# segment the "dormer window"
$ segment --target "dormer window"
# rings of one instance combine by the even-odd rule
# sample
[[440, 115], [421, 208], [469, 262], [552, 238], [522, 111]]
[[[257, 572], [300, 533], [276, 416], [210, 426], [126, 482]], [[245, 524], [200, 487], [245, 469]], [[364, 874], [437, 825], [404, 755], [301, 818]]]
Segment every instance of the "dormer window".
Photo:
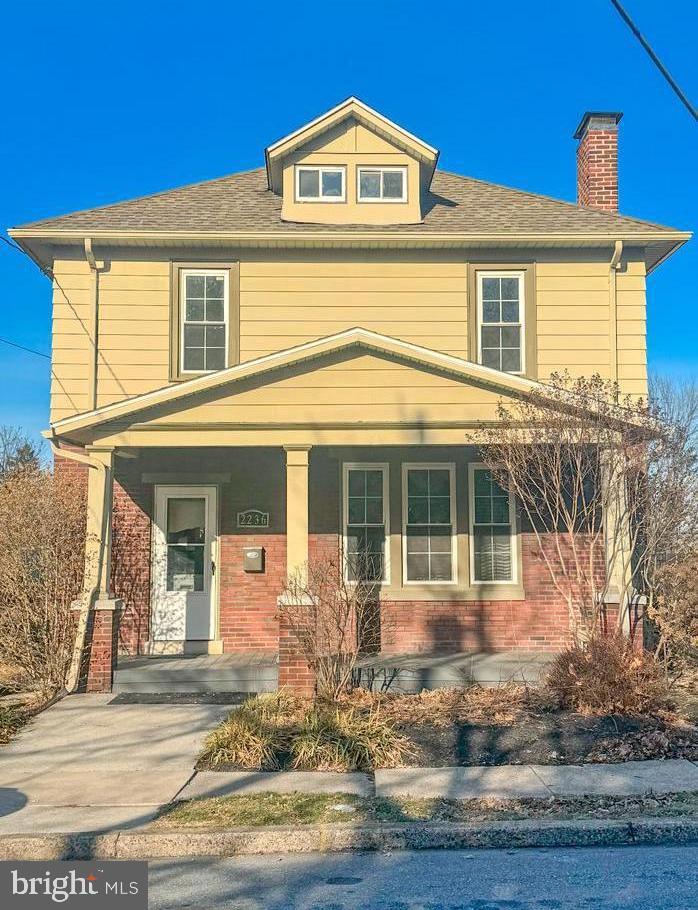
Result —
[[358, 202], [407, 202], [407, 169], [403, 167], [382, 167], [378, 168], [370, 167], [358, 167]]
[[296, 201], [307, 202], [345, 202], [345, 167], [326, 167], [296, 166], [295, 176], [296, 180]]

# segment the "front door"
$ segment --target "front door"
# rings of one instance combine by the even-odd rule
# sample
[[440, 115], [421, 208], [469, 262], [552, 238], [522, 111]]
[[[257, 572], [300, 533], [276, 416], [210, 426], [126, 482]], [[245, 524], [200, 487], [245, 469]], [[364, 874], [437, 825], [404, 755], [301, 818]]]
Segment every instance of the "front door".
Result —
[[151, 641], [180, 641], [211, 640], [214, 636], [215, 572], [214, 556], [217, 533], [217, 489], [211, 486], [155, 486], [155, 515], [152, 576]]

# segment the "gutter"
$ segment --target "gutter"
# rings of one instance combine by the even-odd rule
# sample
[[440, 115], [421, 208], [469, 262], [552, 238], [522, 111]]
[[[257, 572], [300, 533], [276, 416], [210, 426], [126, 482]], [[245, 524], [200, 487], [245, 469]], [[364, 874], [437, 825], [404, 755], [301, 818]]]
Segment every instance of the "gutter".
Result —
[[[483, 245], [493, 243], [530, 243], [575, 245], [581, 242], [602, 246], [620, 239], [639, 243], [675, 241], [677, 245], [692, 239], [691, 231], [665, 230], [636, 232], [632, 231], [607, 233], [537, 233], [507, 232], [489, 233], [406, 231], [212, 231], [114, 230], [90, 230], [89, 235], [104, 242], [138, 240], [185, 242], [213, 240], [236, 243], [257, 243], [276, 242], [298, 244], [339, 241], [344, 242], [392, 242], [405, 244], [414, 241], [427, 245], [434, 243], [458, 245]], [[7, 233], [15, 240], [43, 239], [47, 241], [84, 242], [86, 230], [64, 230], [33, 228], [10, 228]]]
[[[97, 574], [98, 582], [88, 591], [84, 589], [79, 599], [80, 605], [80, 611], [71, 661], [66, 679], [65, 688], [67, 694], [74, 692], [77, 688], [79, 682], [80, 670], [85, 644], [90, 609], [93, 601], [99, 592], [99, 580], [101, 573]], [[96, 470], [102, 474], [101, 480], [106, 481], [106, 468], [104, 464], [84, 453], [80, 453], [70, 449], [61, 449], [59, 443], [53, 439], [49, 439], [49, 444], [55, 457], [65, 458], [86, 466], [91, 469]], [[103, 558], [103, 542], [101, 541], [99, 558], [100, 564]]]

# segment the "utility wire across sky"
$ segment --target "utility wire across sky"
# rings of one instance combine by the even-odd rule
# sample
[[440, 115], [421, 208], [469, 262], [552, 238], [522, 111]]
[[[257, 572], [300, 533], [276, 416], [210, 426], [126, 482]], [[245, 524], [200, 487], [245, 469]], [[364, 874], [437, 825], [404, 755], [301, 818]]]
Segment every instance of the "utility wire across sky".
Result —
[[698, 120], [698, 111], [690, 101], [686, 95], [661, 61], [647, 40], [642, 34], [630, 16], [618, 0], [611, 0], [611, 2], [621, 17], [636, 37], [651, 59], [660, 71], [668, 83], [692, 116], [694, 120]]

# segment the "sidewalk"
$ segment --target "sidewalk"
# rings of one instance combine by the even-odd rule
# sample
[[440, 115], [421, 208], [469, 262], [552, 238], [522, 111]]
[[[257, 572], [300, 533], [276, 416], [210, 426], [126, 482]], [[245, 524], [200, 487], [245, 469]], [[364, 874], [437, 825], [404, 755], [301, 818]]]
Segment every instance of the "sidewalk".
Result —
[[0, 747], [0, 835], [9, 833], [105, 831], [138, 827], [150, 821], [162, 805], [170, 802], [192, 777], [194, 764], [206, 734], [230, 711], [229, 705], [108, 705], [112, 695], [75, 695], [66, 697], [32, 719], [9, 745]]
[[180, 793], [178, 799], [229, 796], [265, 792], [288, 793], [296, 791], [322, 793], [344, 792], [362, 796], [432, 798], [463, 800], [490, 798], [548, 798], [552, 796], [608, 795], [624, 796], [698, 791], [698, 765], [686, 760], [665, 760], [571, 766], [542, 766], [538, 765], [479, 767], [408, 768], [376, 771], [373, 780], [370, 775], [311, 772], [198, 772]]
[[10, 745], [0, 748], [0, 834], [114, 832], [141, 828], [149, 823], [161, 807], [175, 800], [266, 792], [349, 793], [359, 796], [434, 798], [465, 800], [484, 798], [549, 798], [554, 796], [663, 794], [698, 790], [698, 764], [684, 760], [651, 761], [579, 766], [527, 766], [416, 768], [377, 771], [375, 775], [310, 772], [194, 772], [194, 765], [205, 735], [230, 711], [227, 705], [110, 705], [111, 695], [81, 695], [65, 698], [35, 718]]

